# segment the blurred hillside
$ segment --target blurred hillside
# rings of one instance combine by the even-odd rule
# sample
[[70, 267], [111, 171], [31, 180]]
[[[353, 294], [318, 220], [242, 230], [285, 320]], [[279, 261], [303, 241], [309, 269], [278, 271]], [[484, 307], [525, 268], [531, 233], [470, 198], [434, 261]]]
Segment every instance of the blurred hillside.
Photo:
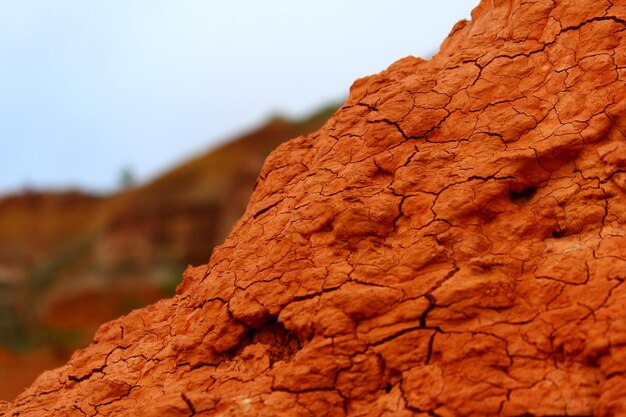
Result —
[[242, 215], [265, 157], [283, 141], [319, 129], [337, 107], [330, 105], [307, 119], [294, 121], [277, 116], [258, 129], [242, 136], [220, 148], [180, 165], [146, 185], [106, 197], [90, 195], [74, 191], [61, 193], [29, 192], [0, 199], [0, 400], [10, 400], [44, 370], [64, 363], [75, 349], [87, 343], [98, 326], [103, 322], [172, 294], [186, 265], [207, 263], [213, 248], [225, 239], [235, 221]]

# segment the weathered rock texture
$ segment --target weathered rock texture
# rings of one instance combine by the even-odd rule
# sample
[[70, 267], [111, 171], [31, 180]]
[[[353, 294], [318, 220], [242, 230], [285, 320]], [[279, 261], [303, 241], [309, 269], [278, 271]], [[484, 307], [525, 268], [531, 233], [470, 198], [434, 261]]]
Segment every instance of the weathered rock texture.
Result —
[[432, 61], [405, 57], [380, 74], [356, 81], [347, 102], [317, 134], [301, 137], [279, 147], [266, 162], [247, 211], [223, 246], [214, 252], [209, 265], [187, 270], [177, 296], [102, 326], [90, 348], [76, 353], [66, 366], [43, 375], [7, 408], [6, 416], [235, 416], [556, 416], [626, 416], [626, 107], [626, 1], [488, 1], [475, 8], [472, 22], [460, 22]]

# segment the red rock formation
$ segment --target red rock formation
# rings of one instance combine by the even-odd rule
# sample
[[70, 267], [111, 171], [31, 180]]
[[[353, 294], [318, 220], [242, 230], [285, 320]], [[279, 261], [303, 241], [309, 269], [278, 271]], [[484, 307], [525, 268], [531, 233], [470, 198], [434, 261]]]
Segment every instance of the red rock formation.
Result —
[[589, 416], [626, 416], [626, 136], [626, 1], [484, 1], [474, 10], [472, 22], [459, 22], [432, 61], [405, 57], [380, 74], [356, 81], [347, 102], [317, 134], [301, 137], [279, 147], [267, 160], [245, 215], [208, 265], [188, 270], [176, 296], [102, 326], [90, 347], [76, 353], [65, 367], [44, 374], [6, 409], [5, 416], [237, 416]]

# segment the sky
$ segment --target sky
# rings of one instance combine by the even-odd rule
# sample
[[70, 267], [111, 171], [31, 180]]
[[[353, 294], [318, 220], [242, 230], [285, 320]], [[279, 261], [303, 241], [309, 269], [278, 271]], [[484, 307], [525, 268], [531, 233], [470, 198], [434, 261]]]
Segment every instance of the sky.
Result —
[[146, 181], [194, 155], [220, 145], [237, 134], [255, 127], [275, 113], [300, 118], [331, 102], [346, 99], [351, 83], [357, 78], [379, 72], [398, 59], [408, 55], [427, 57], [434, 54], [457, 20], [468, 18], [479, 0], [358, 0], [271, 0], [0, 0], [0, 193], [5, 194], [27, 189], [51, 189], [79, 188], [96, 192], [112, 192], [118, 187], [122, 171], [130, 169], [138, 181]]

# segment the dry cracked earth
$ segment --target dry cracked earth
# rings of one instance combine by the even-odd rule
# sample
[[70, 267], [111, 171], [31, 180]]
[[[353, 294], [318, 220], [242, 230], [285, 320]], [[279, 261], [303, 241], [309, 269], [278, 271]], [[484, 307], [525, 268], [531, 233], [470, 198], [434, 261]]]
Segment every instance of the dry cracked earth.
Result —
[[266, 161], [245, 215], [207, 265], [188, 269], [176, 296], [101, 326], [90, 348], [76, 352], [66, 366], [45, 373], [0, 413], [4, 416], [440, 416], [626, 416], [626, 5], [626, 1], [485, 0], [474, 10], [472, 22], [459, 22], [432, 61], [405, 57], [380, 74], [355, 81], [346, 103], [317, 134], [295, 139], [279, 147]]

